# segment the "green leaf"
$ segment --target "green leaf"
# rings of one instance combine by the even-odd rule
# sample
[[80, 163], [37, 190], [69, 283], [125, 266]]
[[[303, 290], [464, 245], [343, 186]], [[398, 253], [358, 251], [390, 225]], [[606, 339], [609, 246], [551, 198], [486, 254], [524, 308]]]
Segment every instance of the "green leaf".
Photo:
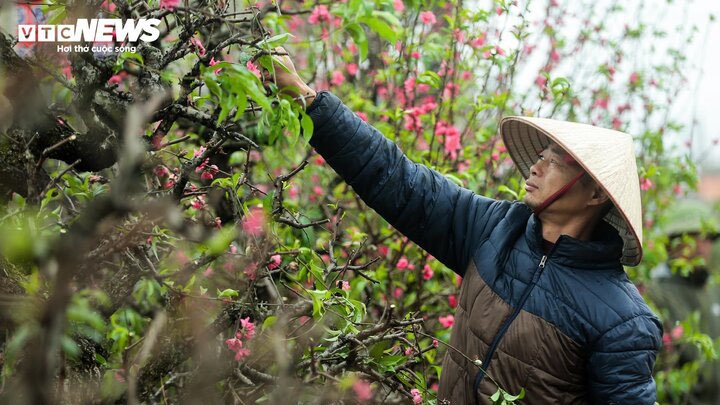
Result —
[[216, 123], [219, 127], [225, 119], [226, 119], [230, 112], [233, 106], [232, 99], [231, 99], [227, 97], [223, 97], [221, 100], [220, 105], [221, 109], [216, 122]]
[[59, 11], [58, 12], [52, 15], [48, 20], [46, 24], [51, 25], [55, 25], [62, 24], [66, 18], [67, 16], [67, 11], [64, 5], [61, 6], [57, 5], [54, 8]]
[[94, 355], [94, 357], [97, 363], [104, 367], [108, 367], [108, 363], [106, 359], [101, 355], [96, 352]]
[[239, 292], [237, 290], [231, 289], [226, 289], [222, 291], [218, 291], [218, 295], [217, 293], [218, 298], [236, 298], [239, 296]]
[[346, 29], [347, 30], [358, 47], [359, 53], [359, 60], [360, 62], [364, 61], [367, 57], [368, 53], [368, 40], [364, 30], [360, 25], [356, 23], [352, 23], [347, 26]]
[[216, 232], [214, 236], [207, 241], [208, 253], [210, 255], [219, 255], [226, 251], [231, 243], [237, 235], [237, 229], [233, 226], [225, 226], [220, 230]]
[[[364, 4], [363, 0], [350, 0], [350, 2], [348, 3], [346, 11], [347, 11], [346, 17], [351, 18], [352, 18], [360, 14], [361, 10], [361, 8]], [[364, 14], [364, 9], [363, 12]]]
[[268, 316], [264, 321], [262, 325], [261, 330], [264, 331], [269, 328], [273, 326], [277, 321], [278, 320], [277, 316]]
[[113, 72], [116, 73], [123, 69], [125, 61], [131, 59], [137, 61], [140, 65], [144, 65], [144, 59], [140, 54], [135, 52], [126, 51], [119, 54], [117, 58], [113, 67]]
[[519, 200], [519, 198], [518, 193], [504, 185], [499, 185], [498, 187], [498, 191], [510, 194], [511, 195], [512, 195], [515, 200]]
[[375, 16], [382, 18], [396, 30], [402, 26], [402, 22], [398, 19], [396, 15], [387, 11], [383, 11], [375, 10], [371, 13]]
[[445, 174], [446, 179], [447, 178], [456, 184], [461, 187], [464, 187], [464, 184], [462, 180], [454, 175], [450, 174]]
[[77, 358], [80, 353], [80, 349], [76, 342], [73, 339], [66, 335], [62, 335], [60, 339], [61, 348], [66, 355], [71, 358]]
[[325, 291], [310, 291], [311, 297], [313, 304], [313, 318], [318, 319], [323, 315], [325, 310], [322, 298], [324, 297]]
[[416, 78], [417, 83], [430, 85], [432, 87], [436, 89], [441, 86], [442, 80], [440, 76], [436, 72], [430, 71], [425, 71], [419, 75], [417, 79]]
[[314, 262], [310, 262], [309, 270], [313, 277], [314, 277], [316, 282], [320, 283], [321, 285], [325, 286], [324, 281], [323, 269], [321, 268], [313, 261]]
[[26, 324], [24, 325], [20, 325], [13, 335], [6, 343], [4, 352], [5, 358], [3, 366], [3, 374], [7, 376], [11, 375], [13, 364], [19, 355], [21, 350], [25, 345], [28, 340], [36, 331], [31, 325]]
[[389, 356], [385, 356], [381, 358], [377, 361], [380, 365], [388, 369], [393, 370], [398, 366], [402, 365], [407, 361], [407, 357], [403, 355], [393, 355]]
[[314, 125], [312, 120], [302, 109], [300, 113], [301, 117], [301, 125], [303, 133], [303, 136], [306, 142], [308, 142], [312, 136], [314, 129]]
[[278, 47], [283, 45], [289, 39], [290, 35], [289, 33], [282, 33], [284, 34], [279, 34], [268, 38], [263, 40], [258, 43], [258, 46], [268, 49], [272, 50]]
[[238, 74], [243, 78], [235, 83], [240, 86], [244, 92], [250, 96], [253, 100], [265, 109], [269, 110], [272, 108], [269, 100], [265, 94], [260, 81], [256, 75], [243, 67], [242, 70], [238, 70]]
[[525, 395], [524, 387], [523, 389], [522, 387], [520, 393], [516, 395], [512, 395], [506, 392], [503, 392], [503, 396], [506, 401], [515, 401], [519, 399], [523, 399]]
[[220, 101], [222, 94], [221, 88], [215, 80], [210, 74], [206, 73], [203, 78], [204, 78], [204, 82], [211, 94], [215, 95]]
[[385, 21], [379, 18], [375, 17], [366, 17], [359, 20], [366, 24], [373, 31], [377, 33], [381, 37], [393, 44], [397, 39], [397, 34], [395, 30]]

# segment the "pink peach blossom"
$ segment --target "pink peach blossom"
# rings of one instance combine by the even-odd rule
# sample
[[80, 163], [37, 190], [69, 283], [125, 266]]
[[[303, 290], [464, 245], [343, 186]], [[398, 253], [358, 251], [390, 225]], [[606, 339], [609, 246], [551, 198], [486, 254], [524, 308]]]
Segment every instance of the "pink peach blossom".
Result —
[[259, 207], [252, 207], [243, 219], [242, 227], [245, 233], [252, 236], [258, 236], [264, 232], [265, 219], [265, 215], [263, 209]]
[[642, 178], [640, 181], [640, 187], [642, 191], [646, 191], [652, 188], [653, 188], [654, 184], [653, 183], [650, 179], [646, 178]]
[[251, 340], [254, 337], [256, 332], [255, 328], [255, 324], [251, 321], [249, 317], [244, 318], [240, 318], [241, 327], [241, 331], [238, 332], [243, 339]]
[[330, 82], [335, 86], [339, 86], [344, 83], [345, 79], [345, 77], [342, 72], [336, 70], [332, 72], [332, 77]]
[[410, 391], [412, 398], [414, 404], [422, 404], [423, 400], [423, 399], [422, 395], [418, 389], [414, 388]]
[[180, 0], [160, 0], [160, 3], [159, 8], [162, 9], [174, 10], [176, 8], [180, 5]]
[[244, 274], [252, 281], [256, 280], [257, 274], [257, 262], [252, 262], [243, 270]]
[[438, 319], [441, 325], [446, 328], [451, 328], [454, 323], [454, 316], [452, 315], [448, 315], [446, 316], [440, 316]]
[[420, 18], [423, 23], [424, 24], [429, 25], [433, 25], [437, 22], [435, 14], [431, 11], [424, 11], [420, 13]]
[[279, 267], [279, 266], [281, 262], [281, 256], [278, 254], [270, 256], [270, 261], [267, 266], [269, 270], [273, 270]]
[[348, 65], [347, 63], [346, 69], [347, 71], [350, 76], [355, 76], [358, 72], [358, 65], [354, 63], [349, 63]]
[[191, 37], [189, 41], [196, 49], [198, 53], [198, 55], [202, 57], [206, 54], [206, 50], [201, 41], [201, 40], [195, 37]]
[[353, 383], [352, 389], [356, 397], [359, 402], [364, 403], [370, 401], [373, 397], [373, 390], [371, 386], [367, 381], [362, 379], [359, 379]]
[[330, 21], [331, 16], [328, 9], [326, 5], [319, 5], [314, 7], [307, 21], [311, 24], [316, 24], [322, 21]]
[[252, 61], [248, 61], [246, 64], [246, 68], [251, 72], [257, 76], [258, 78], [262, 78], [262, 75], [258, 67]]
[[432, 268], [427, 264], [425, 264], [424, 268], [423, 266], [422, 276], [425, 281], [430, 280], [433, 276], [434, 274]]

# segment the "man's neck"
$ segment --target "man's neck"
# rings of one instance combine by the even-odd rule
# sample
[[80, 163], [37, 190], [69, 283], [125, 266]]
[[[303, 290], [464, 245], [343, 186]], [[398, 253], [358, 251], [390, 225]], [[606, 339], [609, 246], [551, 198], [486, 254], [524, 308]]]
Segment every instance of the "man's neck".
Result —
[[564, 234], [583, 241], [591, 239], [597, 220], [595, 219], [582, 217], [568, 218], [567, 216], [555, 215], [548, 213], [541, 213], [539, 217], [542, 227], [542, 233], [543, 239], [555, 244], [559, 237]]

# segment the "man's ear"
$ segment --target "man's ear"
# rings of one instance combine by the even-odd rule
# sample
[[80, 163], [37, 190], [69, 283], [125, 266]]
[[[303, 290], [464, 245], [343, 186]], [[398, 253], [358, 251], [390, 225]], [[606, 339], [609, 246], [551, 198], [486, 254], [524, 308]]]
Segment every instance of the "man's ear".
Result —
[[592, 198], [588, 201], [588, 205], [594, 206], [598, 206], [603, 204], [610, 199], [609, 197], [603, 188], [596, 184], [594, 187]]

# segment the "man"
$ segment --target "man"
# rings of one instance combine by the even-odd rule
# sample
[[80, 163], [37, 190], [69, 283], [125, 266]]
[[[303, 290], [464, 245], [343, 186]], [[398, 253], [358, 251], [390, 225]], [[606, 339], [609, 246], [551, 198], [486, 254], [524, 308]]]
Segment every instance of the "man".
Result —
[[666, 331], [676, 331], [666, 336], [666, 348], [670, 351], [681, 350], [665, 358], [676, 363], [669, 365], [678, 369], [688, 362], [698, 361], [700, 365], [696, 382], [686, 398], [673, 398], [671, 390], [667, 390], [665, 399], [674, 403], [683, 402], [700, 405], [707, 404], [720, 404], [720, 362], [702, 359], [696, 348], [685, 345], [675, 348], [672, 341], [679, 338], [683, 331], [678, 324], [691, 317], [696, 312], [699, 316], [698, 331], [706, 334], [716, 340], [720, 335], [720, 289], [715, 281], [711, 280], [712, 269], [716, 264], [711, 260], [713, 241], [718, 239], [720, 228], [719, 216], [708, 203], [693, 199], [686, 199], [678, 202], [668, 210], [662, 230], [669, 238], [669, 260], [655, 268], [652, 273], [653, 279], [647, 286], [646, 294], [662, 314]]
[[277, 69], [276, 78], [278, 86], [303, 99], [316, 128], [310, 142], [334, 170], [375, 210], [398, 230], [464, 278], [450, 343], [465, 355], [449, 349], [444, 359], [437, 403], [468, 404], [489, 402], [489, 398], [497, 389], [492, 380], [509, 393], [526, 389], [525, 404], [653, 404], [656, 396], [652, 371], [661, 341], [661, 325], [626, 276], [622, 264], [637, 265], [641, 258], [641, 222], [639, 182], [631, 138], [626, 134], [580, 124], [512, 116], [501, 121], [500, 130], [509, 153], [527, 181], [525, 202], [495, 201], [459, 187], [435, 171], [410, 161], [394, 144], [344, 106], [338, 98], [327, 92], [316, 93], [297, 75], [289, 57], [280, 58], [289, 70]]

